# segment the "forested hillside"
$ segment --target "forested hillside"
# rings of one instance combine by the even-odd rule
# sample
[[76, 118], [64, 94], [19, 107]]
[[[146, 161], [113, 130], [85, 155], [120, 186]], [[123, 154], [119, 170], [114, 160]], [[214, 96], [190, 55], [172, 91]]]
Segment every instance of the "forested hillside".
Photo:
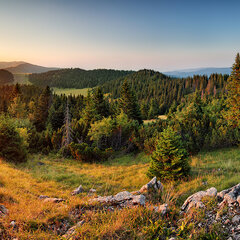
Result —
[[123, 77], [133, 72], [131, 71], [111, 70], [103, 69], [89, 70], [89, 71], [77, 68], [73, 69], [66, 69], [51, 71], [44, 73], [38, 74], [34, 74], [30, 75], [29, 80], [32, 83], [37, 86], [41, 86], [42, 87], [47, 86], [61, 88], [79, 88], [77, 89], [85, 88], [94, 87], [105, 83], [106, 82], [117, 79]]
[[[210, 77], [197, 75], [193, 77], [183, 78], [172, 78], [161, 73], [150, 70], [141, 70], [137, 72], [122, 78], [105, 83], [102, 87], [105, 93], [111, 93], [113, 98], [118, 98], [120, 94], [121, 87], [125, 79], [129, 84], [136, 94], [137, 98], [141, 104], [141, 108], [143, 115], [148, 115], [147, 109], [152, 108], [153, 114], [150, 113], [150, 115], [162, 114], [166, 112], [172, 104], [173, 102], [180, 103], [182, 98], [186, 95], [194, 92], [197, 90], [201, 91], [202, 97], [205, 96], [213, 95], [217, 97], [221, 96], [225, 91], [227, 82], [228, 75], [214, 74], [210, 75]], [[145, 116], [146, 119], [149, 116]]]
[[14, 77], [13, 74], [6, 70], [2, 69], [0, 69], [0, 84], [8, 84], [13, 82], [14, 81]]

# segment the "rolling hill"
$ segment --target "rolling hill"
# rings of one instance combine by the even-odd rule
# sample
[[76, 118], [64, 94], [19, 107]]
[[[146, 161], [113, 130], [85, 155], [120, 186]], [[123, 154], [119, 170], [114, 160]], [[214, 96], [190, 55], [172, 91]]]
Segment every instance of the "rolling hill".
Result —
[[10, 68], [11, 67], [15, 67], [21, 64], [22, 64], [26, 63], [22, 61], [14, 61], [10, 62], [0, 62], [0, 69]]
[[74, 68], [72, 69], [64, 69], [38, 74], [31, 74], [29, 77], [29, 81], [33, 84], [42, 87], [47, 86], [59, 88], [75, 88], [79, 89], [86, 88], [91, 88], [119, 78], [124, 77], [134, 72], [132, 71], [127, 71], [117, 70], [105, 69], [85, 70], [78, 68]]
[[20, 74], [27, 73], [25, 74], [36, 73], [41, 73], [50, 71], [59, 69], [57, 68], [52, 68], [40, 66], [23, 62], [25, 63], [23, 63], [13, 66], [5, 68], [5, 69], [14, 74]]

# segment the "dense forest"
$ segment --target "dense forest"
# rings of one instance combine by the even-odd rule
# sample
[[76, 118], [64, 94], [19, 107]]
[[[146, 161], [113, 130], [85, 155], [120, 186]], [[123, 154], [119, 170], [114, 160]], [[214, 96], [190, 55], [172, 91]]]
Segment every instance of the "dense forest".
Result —
[[166, 113], [169, 109], [173, 102], [180, 104], [183, 97], [197, 90], [201, 92], [201, 98], [210, 96], [219, 97], [226, 91], [226, 87], [228, 75], [217, 74], [213, 74], [209, 77], [205, 76], [197, 76], [180, 79], [176, 78], [172, 78], [158, 72], [150, 70], [140, 70], [140, 71], [119, 79], [107, 82], [102, 86], [104, 93], [111, 93], [112, 98], [119, 98], [121, 86], [125, 80], [127, 81], [131, 87], [132, 90], [134, 90], [141, 106], [142, 115], [144, 119], [153, 118], [160, 114]]
[[0, 84], [12, 84], [10, 83], [14, 82], [14, 77], [12, 73], [6, 70], [2, 69], [0, 69]]
[[[114, 100], [105, 95], [101, 88], [97, 87], [90, 91], [87, 96], [58, 96], [53, 94], [49, 86], [42, 88], [36, 86], [20, 85], [5, 85], [0, 87], [0, 133], [2, 137], [0, 142], [1, 156], [10, 161], [24, 161], [28, 153], [40, 152], [46, 154], [53, 152], [72, 157], [80, 161], [90, 162], [103, 161], [116, 152], [122, 151], [127, 152], [144, 151], [149, 154], [153, 154], [148, 175], [169, 179], [186, 176], [189, 172], [189, 167], [186, 156], [198, 153], [201, 149], [212, 149], [238, 145], [240, 141], [240, 97], [239, 93], [240, 85], [239, 79], [240, 63], [240, 56], [237, 55], [235, 64], [233, 66], [233, 71], [230, 77], [214, 74], [209, 77], [203, 76], [194, 76], [193, 78], [181, 79], [170, 78], [162, 74], [147, 70], [143, 70], [116, 81], [111, 81], [113, 92]], [[166, 120], [159, 119], [147, 124], [142, 120], [146, 117], [140, 102], [145, 101], [150, 101], [150, 105], [146, 109], [148, 113], [154, 110], [152, 99], [157, 99], [154, 104], [158, 110], [162, 103], [169, 107]], [[5, 147], [5, 142], [9, 142], [9, 148]]]
[[79, 88], [77, 89], [86, 88], [91, 88], [100, 85], [104, 83], [118, 78], [123, 77], [133, 72], [132, 71], [110, 70], [105, 69], [89, 70], [89, 71], [77, 68], [73, 69], [64, 69], [52, 71], [47, 72], [39, 74], [32, 74], [28, 77], [30, 82], [37, 86], [44, 87], [46, 86], [62, 88]]
[[202, 97], [212, 96], [217, 97], [221, 96], [226, 90], [228, 75], [217, 74], [213, 74], [208, 77], [204, 75], [202, 76], [197, 75], [192, 77], [184, 78], [173, 78], [152, 70], [141, 70], [137, 72], [125, 71], [103, 70], [99, 70], [87, 71], [79, 69], [66, 69], [64, 70], [52, 71], [40, 74], [33, 74], [30, 76], [30, 80], [34, 85], [44, 87], [48, 85], [51, 87], [55, 87], [68, 88], [66, 87], [82, 88], [100, 86], [104, 93], [110, 93], [109, 98], [115, 99], [119, 98], [122, 84], [126, 80], [130, 86], [130, 87], [135, 93], [140, 106], [143, 119], [152, 119], [159, 115], [167, 113], [173, 102], [180, 104], [183, 97], [198, 90], [201, 92]]

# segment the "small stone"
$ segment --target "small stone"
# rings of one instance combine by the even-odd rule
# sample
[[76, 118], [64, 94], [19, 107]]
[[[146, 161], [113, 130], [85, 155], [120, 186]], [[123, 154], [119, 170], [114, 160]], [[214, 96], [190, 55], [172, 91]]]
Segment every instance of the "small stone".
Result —
[[9, 211], [8, 210], [4, 205], [0, 205], [0, 216], [3, 215], [7, 215]]
[[152, 178], [150, 182], [141, 187], [142, 188], [138, 191], [141, 193], [146, 192], [151, 189], [153, 189], [157, 191], [158, 190], [162, 190], [163, 188], [163, 187], [160, 181], [157, 181], [157, 177], [155, 176], [156, 177]]
[[71, 194], [72, 196], [77, 195], [78, 195], [78, 194], [83, 192], [83, 188], [81, 184], [79, 187], [74, 190]]
[[240, 215], [235, 215], [232, 219], [232, 223], [234, 224], [239, 223], [240, 219]]
[[50, 197], [45, 195], [41, 195], [40, 194], [39, 199], [45, 199]]
[[228, 218], [224, 223], [224, 225], [227, 225], [231, 223], [231, 222]]
[[45, 198], [44, 201], [44, 203], [59, 203], [65, 201], [64, 199], [60, 198]]
[[143, 195], [135, 195], [134, 197], [133, 195], [132, 203], [134, 204], [138, 204], [144, 206], [145, 206], [145, 201], [146, 197]]
[[15, 221], [11, 221], [10, 224], [11, 227], [12, 225], [13, 229], [15, 229], [17, 228], [17, 225]]
[[89, 193], [96, 193], [96, 189], [91, 188], [89, 191]]
[[165, 203], [165, 204], [160, 205], [158, 209], [158, 212], [161, 213], [162, 217], [163, 216], [168, 212], [168, 204]]

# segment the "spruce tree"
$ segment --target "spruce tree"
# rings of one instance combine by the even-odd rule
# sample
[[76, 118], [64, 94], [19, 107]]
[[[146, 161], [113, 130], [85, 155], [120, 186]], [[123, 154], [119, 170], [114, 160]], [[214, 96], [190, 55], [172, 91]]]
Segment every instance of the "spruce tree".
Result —
[[121, 91], [121, 96], [119, 101], [120, 107], [121, 110], [131, 119], [136, 120], [140, 123], [142, 123], [142, 121], [140, 109], [136, 99], [136, 97], [134, 93], [130, 88], [127, 81], [125, 80], [122, 86]]
[[51, 102], [51, 91], [48, 85], [40, 96], [38, 100], [38, 102], [33, 115], [33, 123], [36, 127], [37, 131], [42, 131], [45, 129], [47, 120], [48, 118], [49, 110]]
[[166, 128], [160, 135], [159, 139], [157, 140], [156, 149], [153, 153], [151, 158], [150, 165], [147, 175], [150, 177], [158, 176], [160, 179], [169, 180], [175, 180], [182, 177], [187, 176], [190, 170], [190, 167], [188, 161], [188, 154], [186, 150], [183, 146], [182, 138], [170, 127]]
[[229, 108], [229, 110], [227, 113], [227, 118], [229, 125], [230, 125], [236, 128], [237, 126], [239, 129], [240, 125], [240, 57], [239, 53], [238, 53], [235, 60], [235, 63], [233, 64], [231, 76], [228, 78], [227, 93], [227, 104]]
[[92, 96], [93, 100], [93, 108], [95, 108], [97, 114], [98, 114], [103, 117], [107, 117], [109, 114], [109, 105], [108, 107], [107, 103], [104, 98], [103, 92], [102, 92], [101, 88], [97, 87], [99, 88], [96, 88], [93, 92]]

